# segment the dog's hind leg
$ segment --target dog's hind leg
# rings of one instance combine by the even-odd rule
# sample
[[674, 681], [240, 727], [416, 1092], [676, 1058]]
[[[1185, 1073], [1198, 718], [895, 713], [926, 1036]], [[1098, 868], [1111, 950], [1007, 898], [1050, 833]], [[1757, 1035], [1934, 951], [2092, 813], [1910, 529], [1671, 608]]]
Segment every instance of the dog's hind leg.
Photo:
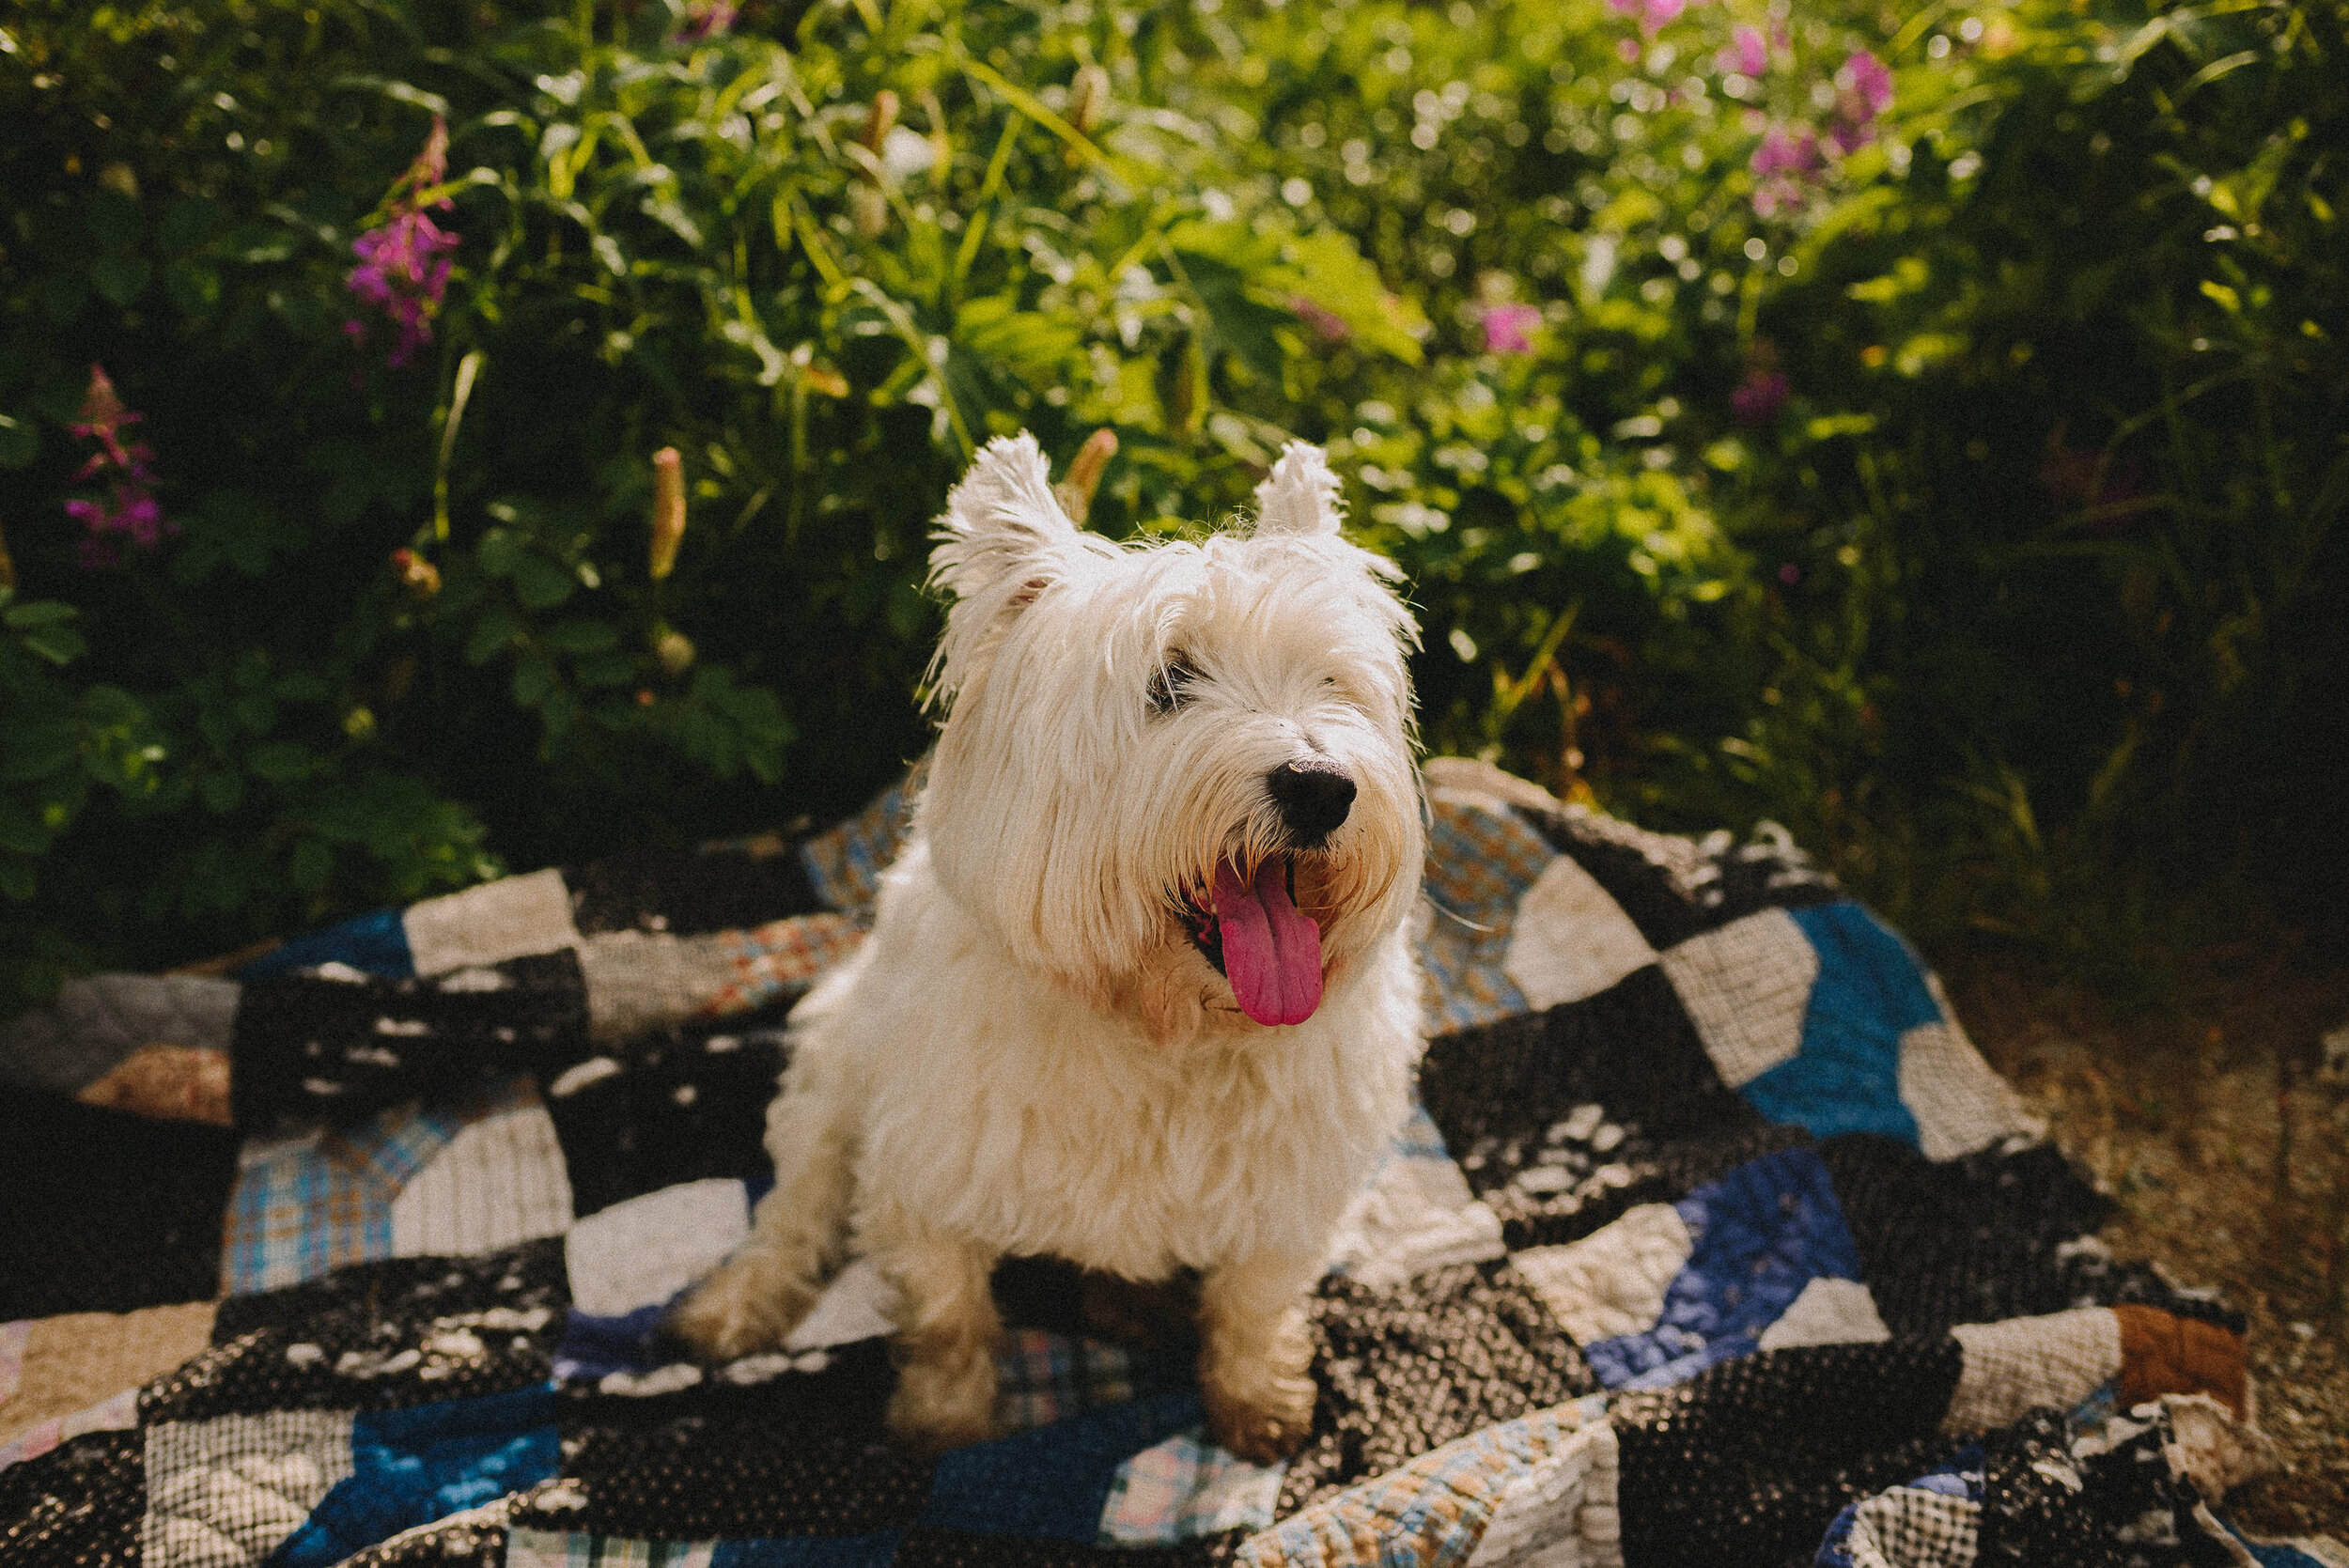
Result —
[[885, 1418], [896, 1436], [929, 1452], [994, 1436], [997, 1374], [994, 1354], [1002, 1327], [990, 1289], [990, 1274], [999, 1255], [995, 1250], [931, 1227], [892, 1203], [859, 1216], [860, 1245], [895, 1289], [892, 1349], [899, 1377]]
[[757, 1204], [749, 1236], [739, 1249], [669, 1314], [665, 1330], [708, 1360], [724, 1360], [780, 1348], [817, 1300], [824, 1281], [841, 1261], [853, 1185], [853, 1104], [839, 1063], [818, 1048], [797, 1053], [784, 1078], [784, 1091], [769, 1108], [765, 1146], [776, 1161], [777, 1184]]
[[1260, 1464], [1295, 1454], [1310, 1432], [1318, 1389], [1309, 1374], [1312, 1346], [1299, 1303], [1322, 1270], [1320, 1259], [1266, 1252], [1207, 1270], [1201, 1282], [1199, 1324], [1204, 1343], [1198, 1365], [1210, 1432], [1224, 1448]]

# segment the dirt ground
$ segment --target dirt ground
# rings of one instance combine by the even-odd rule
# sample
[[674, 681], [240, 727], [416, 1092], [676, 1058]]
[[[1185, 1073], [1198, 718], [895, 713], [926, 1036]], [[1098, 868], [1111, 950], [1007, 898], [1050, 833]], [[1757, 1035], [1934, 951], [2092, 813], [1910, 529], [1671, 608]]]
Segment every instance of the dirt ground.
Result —
[[2324, 1072], [2322, 1036], [2349, 1024], [2349, 965], [2312, 959], [2305, 942], [2246, 939], [2233, 949], [2194, 955], [2160, 1007], [2123, 1007], [2066, 981], [2050, 967], [2003, 955], [1940, 955], [1960, 1017], [1988, 1058], [2048, 1120], [2053, 1137], [2120, 1204], [2104, 1235], [2120, 1257], [2152, 1259], [2181, 1285], [2213, 1286], [2248, 1313], [2258, 1421], [2281, 1448], [2283, 1468], [2231, 1495], [2226, 1513], [2252, 1533], [2326, 1533], [2349, 1543], [2349, 1074]]

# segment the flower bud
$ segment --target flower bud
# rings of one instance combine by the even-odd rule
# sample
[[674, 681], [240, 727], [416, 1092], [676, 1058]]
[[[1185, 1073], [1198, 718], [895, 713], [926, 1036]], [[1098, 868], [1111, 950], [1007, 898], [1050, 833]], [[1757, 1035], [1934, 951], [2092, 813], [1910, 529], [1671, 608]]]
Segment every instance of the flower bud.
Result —
[[1069, 123], [1081, 134], [1090, 135], [1100, 122], [1107, 103], [1111, 87], [1109, 72], [1097, 63], [1089, 63], [1079, 70], [1071, 85]]
[[686, 523], [686, 506], [681, 457], [675, 447], [664, 447], [653, 456], [655, 484], [648, 558], [649, 578], [658, 582], [672, 573]]
[[392, 552], [391, 560], [401, 585], [418, 600], [428, 600], [440, 591], [442, 584], [441, 574], [433, 564], [412, 550], [403, 548]]
[[888, 221], [888, 205], [886, 197], [879, 188], [869, 183], [859, 183], [849, 188], [848, 206], [853, 227], [861, 238], [868, 240], [878, 239], [886, 229]]
[[884, 88], [876, 94], [869, 110], [866, 123], [860, 140], [866, 150], [878, 158], [889, 132], [894, 127], [899, 108], [899, 97], [892, 90]]
[[692, 666], [696, 656], [694, 644], [683, 634], [663, 625], [656, 627], [651, 641], [651, 650], [656, 660], [665, 675], [673, 678], [680, 676]]
[[1082, 527], [1086, 520], [1090, 505], [1108, 461], [1117, 452], [1118, 441], [1113, 429], [1102, 428], [1095, 431], [1072, 461], [1065, 478], [1053, 488], [1055, 496], [1072, 521]]

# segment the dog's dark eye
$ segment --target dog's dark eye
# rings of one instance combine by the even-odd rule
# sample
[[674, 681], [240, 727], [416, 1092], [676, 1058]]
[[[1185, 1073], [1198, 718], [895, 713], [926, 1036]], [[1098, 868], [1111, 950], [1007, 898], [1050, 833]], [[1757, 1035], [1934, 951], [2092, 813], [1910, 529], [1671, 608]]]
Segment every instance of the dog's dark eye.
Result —
[[1159, 669], [1153, 676], [1147, 691], [1149, 707], [1154, 715], [1162, 715], [1174, 712], [1190, 699], [1194, 687], [1203, 677], [1185, 654], [1175, 650], [1167, 655]]

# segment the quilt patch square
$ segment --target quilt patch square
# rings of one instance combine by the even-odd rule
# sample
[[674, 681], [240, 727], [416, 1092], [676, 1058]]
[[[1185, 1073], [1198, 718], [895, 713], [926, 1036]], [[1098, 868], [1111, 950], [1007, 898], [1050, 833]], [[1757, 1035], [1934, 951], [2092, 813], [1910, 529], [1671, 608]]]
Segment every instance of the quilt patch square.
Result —
[[1259, 1530], [1272, 1524], [1285, 1463], [1261, 1467], [1239, 1457], [1211, 1441], [1201, 1427], [1179, 1433], [1132, 1456], [1119, 1467], [1100, 1518], [1099, 1544], [1106, 1546], [1168, 1545], [1233, 1529]]
[[[1761, 1338], [1818, 1278], [1857, 1280], [1858, 1255], [1826, 1168], [1814, 1151], [1798, 1147], [1750, 1162], [1690, 1194], [1671, 1209], [1690, 1240], [1687, 1259], [1657, 1297], [1654, 1324], [1581, 1346], [1599, 1380], [1609, 1388], [1653, 1388], [1677, 1382], [1721, 1361], [1756, 1352]], [[1638, 1300], [1592, 1300], [1589, 1322], [1610, 1327], [1646, 1309], [1644, 1293]], [[1677, 1249], [1677, 1237], [1661, 1234], [1660, 1219], [1652, 1245], [1628, 1256], [1647, 1259], [1634, 1274], [1644, 1281]], [[1580, 1270], [1585, 1283], [1612, 1278], [1610, 1270]], [[1579, 1246], [1590, 1248], [1610, 1234], [1602, 1231]]]
[[288, 1410], [190, 1422], [163, 1422], [148, 1428], [146, 1438], [147, 1512], [143, 1534], [144, 1560], [153, 1568], [254, 1568], [303, 1525], [313, 1508], [352, 1471], [350, 1412]]
[[350, 1469], [314, 1506], [307, 1519], [274, 1549], [271, 1568], [325, 1568], [396, 1534], [484, 1504], [553, 1477], [561, 1460], [552, 1389], [541, 1387], [478, 1398], [359, 1414], [351, 1423]]

